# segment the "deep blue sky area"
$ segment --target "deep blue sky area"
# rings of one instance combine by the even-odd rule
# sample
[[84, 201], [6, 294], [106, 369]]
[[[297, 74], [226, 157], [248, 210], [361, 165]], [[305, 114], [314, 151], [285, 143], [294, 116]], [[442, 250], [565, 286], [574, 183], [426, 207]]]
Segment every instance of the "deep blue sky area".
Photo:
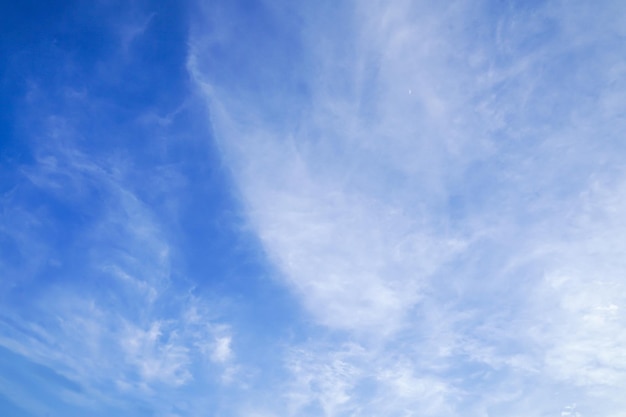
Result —
[[490, 416], [623, 417], [626, 382], [626, 273], [624, 233], [626, 226], [626, 127], [625, 2], [613, 0], [595, 2], [458, 0], [439, 3], [412, 1], [164, 0], [29, 1], [0, 1], [0, 417], [148, 416], [161, 417], [485, 417]]
[[[70, 199], [32, 187], [20, 174], [20, 168], [33, 166], [38, 153], [47, 154], [57, 140], [60, 146], [73, 147], [95, 161], [106, 165], [108, 158], [122, 160], [133, 192], [156, 212], [166, 229], [188, 250], [178, 256], [180, 274], [204, 290], [216, 287], [230, 286], [245, 294], [254, 283], [241, 277], [261, 263], [253, 238], [243, 230], [241, 212], [233, 203], [233, 196], [228, 189], [230, 178], [211, 142], [211, 128], [204, 118], [208, 111], [190, 89], [190, 79], [186, 69], [188, 8], [181, 2], [106, 2], [91, 4], [80, 2], [5, 4], [2, 15], [6, 36], [2, 37], [3, 98], [7, 111], [3, 113], [3, 173], [9, 181], [2, 181], [8, 194], [44, 216], [46, 220], [39, 227], [51, 242], [50, 249], [78, 269], [84, 261], [71, 256], [71, 248], [80, 245], [78, 235], [103, 214], [101, 204], [106, 198], [99, 184], [93, 182]], [[156, 190], [145, 186], [152, 181], [167, 181], [168, 169], [175, 171], [173, 189]], [[50, 132], [58, 120], [69, 134], [60, 138]], [[168, 211], [171, 204], [179, 210], [174, 216]], [[39, 274], [62, 275], [45, 270]], [[15, 250], [15, 246], [7, 242], [7, 250]]]

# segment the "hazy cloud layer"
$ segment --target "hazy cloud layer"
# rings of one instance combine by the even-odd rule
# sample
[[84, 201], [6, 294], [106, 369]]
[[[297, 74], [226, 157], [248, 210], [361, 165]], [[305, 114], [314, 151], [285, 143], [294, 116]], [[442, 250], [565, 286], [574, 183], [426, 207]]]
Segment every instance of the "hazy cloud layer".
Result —
[[[623, 212], [622, 142], [624, 89], [621, 39], [626, 10], [615, 1], [591, 7], [572, 2], [513, 3], [453, 2], [440, 5], [398, 1], [295, 6], [268, 1], [260, 34], [245, 29], [246, 21], [234, 6], [208, 5], [193, 32], [189, 68], [207, 99], [214, 133], [237, 183], [252, 227], [283, 280], [298, 296], [317, 323], [336, 331], [326, 352], [304, 346], [287, 362], [295, 381], [286, 399], [291, 415], [609, 415], [623, 408], [617, 393], [624, 385], [620, 335], [624, 328], [622, 291], [624, 269], [620, 239]], [[341, 348], [343, 342], [360, 348]]]

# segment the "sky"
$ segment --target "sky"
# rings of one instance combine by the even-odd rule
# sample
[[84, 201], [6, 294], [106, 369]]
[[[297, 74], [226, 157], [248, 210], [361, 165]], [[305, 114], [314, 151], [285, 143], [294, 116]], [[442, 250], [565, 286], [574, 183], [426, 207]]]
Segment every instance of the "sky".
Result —
[[190, 417], [626, 417], [626, 398], [626, 76], [626, 3], [618, 0], [452, 0], [443, 2], [412, 0], [185, 0], [4, 1], [0, 1], [0, 415], [19, 417], [127, 416]]

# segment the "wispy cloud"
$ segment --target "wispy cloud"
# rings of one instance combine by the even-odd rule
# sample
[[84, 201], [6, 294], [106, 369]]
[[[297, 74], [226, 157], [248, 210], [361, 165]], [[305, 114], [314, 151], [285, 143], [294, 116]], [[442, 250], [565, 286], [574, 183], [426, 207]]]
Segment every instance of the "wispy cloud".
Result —
[[[188, 368], [187, 348], [175, 343], [181, 337], [213, 338], [210, 331], [200, 334], [198, 328], [211, 325], [213, 320], [205, 316], [206, 308], [199, 307], [197, 299], [188, 297], [171, 282], [168, 244], [159, 227], [151, 217], [150, 210], [131, 192], [123, 187], [120, 179], [80, 155], [72, 154], [73, 161], [57, 151], [53, 162], [49, 163], [52, 157], [46, 158], [43, 163], [26, 171], [26, 177], [35, 186], [60, 197], [70, 189], [74, 188], [74, 204], [81, 204], [81, 194], [89, 194], [94, 187], [101, 196], [102, 205], [84, 234], [75, 238], [86, 245], [86, 251], [81, 248], [80, 257], [87, 263], [80, 268], [85, 274], [85, 284], [101, 283], [104, 293], [97, 289], [78, 289], [75, 282], [61, 280], [48, 288], [48, 293], [36, 301], [42, 311], [50, 310], [51, 325], [61, 331], [70, 341], [65, 349], [60, 349], [71, 358], [72, 345], [84, 347], [87, 342], [95, 349], [102, 349], [103, 342], [116, 344], [115, 334], [125, 334], [120, 343], [132, 362], [137, 362], [147, 380], [157, 376], [167, 382], [181, 367]], [[179, 311], [160, 317], [165, 297], [177, 297], [183, 306]], [[156, 364], [168, 362], [173, 368], [162, 369], [139, 363], [144, 359], [148, 362], [158, 355], [164, 355]], [[40, 329], [49, 343], [54, 343], [50, 330]], [[63, 256], [57, 267], [69, 267], [63, 264], [72, 261]], [[216, 343], [222, 343], [226, 330], [221, 330]], [[189, 372], [185, 368], [182, 377], [172, 379], [183, 382]], [[76, 291], [83, 291], [86, 298], [82, 300]], [[137, 305], [124, 307], [131, 299]], [[188, 328], [195, 328], [190, 334], [186, 334]], [[38, 241], [46, 241], [45, 237], [39, 236]], [[96, 354], [107, 354], [103, 351]]]
[[[175, 237], [156, 209], [145, 202], [146, 196], [169, 192], [168, 188], [178, 184], [167, 170], [154, 174], [150, 193], [142, 194], [135, 179], [136, 171], [128, 158], [103, 153], [89, 154], [73, 128], [74, 119], [54, 115], [38, 139], [32, 141], [33, 162], [23, 165], [14, 190], [3, 198], [3, 234], [15, 244], [15, 249], [32, 267], [11, 267], [11, 257], [3, 256], [3, 295], [16, 294], [0, 311], [0, 344], [22, 360], [54, 371], [81, 389], [68, 393], [58, 391], [59, 410], [74, 406], [84, 410], [106, 410], [126, 407], [129, 401], [152, 399], [163, 404], [163, 411], [173, 408], [165, 404], [197, 380], [218, 382], [225, 378], [233, 379], [238, 367], [232, 345], [234, 333], [216, 308], [194, 294], [190, 281], [174, 276], [171, 242]], [[11, 388], [2, 383], [1, 392], [21, 404], [37, 393], [24, 387]], [[47, 399], [31, 413], [45, 414], [51, 404]], [[170, 388], [170, 396], [157, 395], [164, 387]], [[24, 299], [18, 293], [28, 287], [30, 296]], [[16, 222], [6, 218], [17, 213]], [[159, 174], [167, 178], [159, 182]], [[24, 390], [16, 397], [15, 390]], [[165, 212], [176, 213], [167, 207]]]
[[[614, 390], [624, 386], [619, 336], [624, 327], [620, 294], [624, 266], [620, 260], [621, 195], [623, 147], [619, 137], [625, 123], [618, 110], [623, 97], [620, 33], [626, 10], [613, 1], [588, 11], [582, 3], [546, 2], [532, 5], [455, 2], [435, 6], [401, 1], [314, 8], [267, 4], [268, 34], [288, 30], [297, 39], [272, 38], [276, 48], [301, 48], [287, 60], [280, 55], [264, 61], [253, 49], [234, 6], [218, 8], [228, 24], [213, 20], [208, 31], [201, 23], [195, 27], [188, 67], [208, 102], [214, 132], [241, 192], [251, 225], [284, 282], [295, 292], [317, 323], [340, 332], [330, 340], [354, 342], [371, 356], [358, 362], [353, 354], [310, 354], [301, 350], [289, 364], [297, 388], [291, 396], [293, 415], [369, 415], [358, 405], [379, 400], [381, 414], [457, 415], [464, 409], [477, 415], [504, 414], [570, 413], [577, 397], [579, 415], [610, 413], [621, 408]], [[228, 72], [215, 66], [216, 52], [238, 45], [219, 56]], [[536, 387], [563, 394], [549, 398]], [[357, 392], [368, 384], [375, 389], [366, 395]], [[382, 358], [395, 354], [398, 360], [387, 363]], [[290, 27], [293, 20], [299, 21], [299, 32]], [[207, 20], [217, 11], [207, 6]]]

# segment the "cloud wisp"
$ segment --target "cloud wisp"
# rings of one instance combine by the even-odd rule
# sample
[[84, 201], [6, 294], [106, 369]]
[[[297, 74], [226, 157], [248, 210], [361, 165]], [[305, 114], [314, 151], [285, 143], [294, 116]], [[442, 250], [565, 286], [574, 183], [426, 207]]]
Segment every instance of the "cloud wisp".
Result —
[[[247, 18], [234, 6], [207, 6], [192, 33], [189, 68], [208, 104], [214, 133], [240, 191], [251, 227], [285, 283], [295, 292], [316, 323], [331, 331], [329, 353], [309, 345], [290, 366], [298, 391], [289, 395], [293, 415], [379, 415], [362, 404], [381, 401], [374, 409], [385, 415], [455, 415], [469, 409], [471, 415], [570, 413], [575, 401], [579, 415], [611, 415], [623, 407], [613, 390], [625, 387], [616, 334], [624, 333], [623, 300], [617, 295], [623, 283], [619, 241], [624, 149], [619, 137], [625, 123], [618, 110], [624, 102], [622, 47], [624, 8], [611, 1], [589, 11], [583, 3], [545, 2], [530, 5], [459, 1], [440, 5], [396, 1], [299, 7], [271, 1], [261, 5], [265, 19], [246, 31]], [[336, 347], [344, 342], [360, 346], [367, 360]], [[258, 51], [271, 45], [273, 52], [268, 57]], [[397, 362], [385, 363], [382, 357], [399, 357]]]
[[[232, 373], [233, 353], [230, 348], [231, 330], [204, 301], [188, 293], [184, 286], [172, 281], [168, 239], [151, 211], [128, 187], [119, 168], [109, 160], [102, 165], [74, 149], [65, 149], [48, 146], [44, 155], [37, 155], [36, 164], [24, 169], [24, 181], [20, 189], [35, 189], [71, 210], [88, 203], [94, 194], [98, 194], [101, 205], [80, 230], [67, 230], [71, 252], [44, 245], [49, 261], [38, 266], [40, 273], [59, 277], [51, 282], [38, 284], [44, 291], [18, 308], [3, 311], [1, 344], [28, 359], [57, 370], [80, 385], [86, 394], [113, 405], [106, 397], [113, 391], [129, 398], [155, 395], [161, 386], [180, 387], [192, 383], [199, 368], [210, 374]], [[4, 230], [15, 240], [18, 250], [27, 256], [32, 252], [32, 242], [49, 242], [45, 223], [23, 230]], [[13, 286], [19, 288], [28, 275], [10, 274], [16, 281]], [[39, 217], [45, 222], [52, 222], [54, 213], [49, 213], [48, 217]], [[29, 210], [28, 203], [21, 199], [24, 214]], [[11, 210], [21, 210], [14, 199]], [[75, 274], [83, 275], [81, 282], [74, 281]]]
[[[180, 164], [169, 150], [175, 140], [189, 134], [190, 130], [174, 129], [187, 110], [180, 80], [170, 79], [171, 90], [163, 88], [146, 98], [140, 88], [162, 74], [177, 75], [163, 63], [148, 67], [142, 45], [149, 37], [151, 47], [160, 47], [152, 29], [170, 25], [168, 42], [175, 42], [173, 24], [158, 13], [143, 13], [139, 6], [110, 20], [109, 5], [97, 5], [88, 14], [77, 4], [63, 18], [58, 29], [54, 46], [45, 43], [43, 58], [51, 61], [43, 72], [33, 64], [25, 67], [25, 91], [15, 102], [15, 137], [20, 146], [18, 152], [2, 149], [0, 209], [0, 299], [0, 342], [3, 377], [0, 382], [0, 414], [8, 407], [18, 415], [181, 415], [198, 406], [191, 392], [199, 386], [224, 385], [236, 375], [238, 367], [233, 340], [236, 336], [216, 302], [196, 287], [201, 271], [190, 273], [184, 268], [186, 248], [181, 245], [181, 208], [188, 199], [186, 184], [192, 163]], [[85, 43], [75, 46], [72, 35], [87, 23], [97, 35], [80, 37]], [[191, 145], [181, 139], [177, 151], [184, 153]], [[144, 104], [158, 96], [173, 99]], [[141, 72], [142, 82], [131, 81], [134, 74]], [[97, 24], [89, 19], [96, 14], [100, 18]]]

